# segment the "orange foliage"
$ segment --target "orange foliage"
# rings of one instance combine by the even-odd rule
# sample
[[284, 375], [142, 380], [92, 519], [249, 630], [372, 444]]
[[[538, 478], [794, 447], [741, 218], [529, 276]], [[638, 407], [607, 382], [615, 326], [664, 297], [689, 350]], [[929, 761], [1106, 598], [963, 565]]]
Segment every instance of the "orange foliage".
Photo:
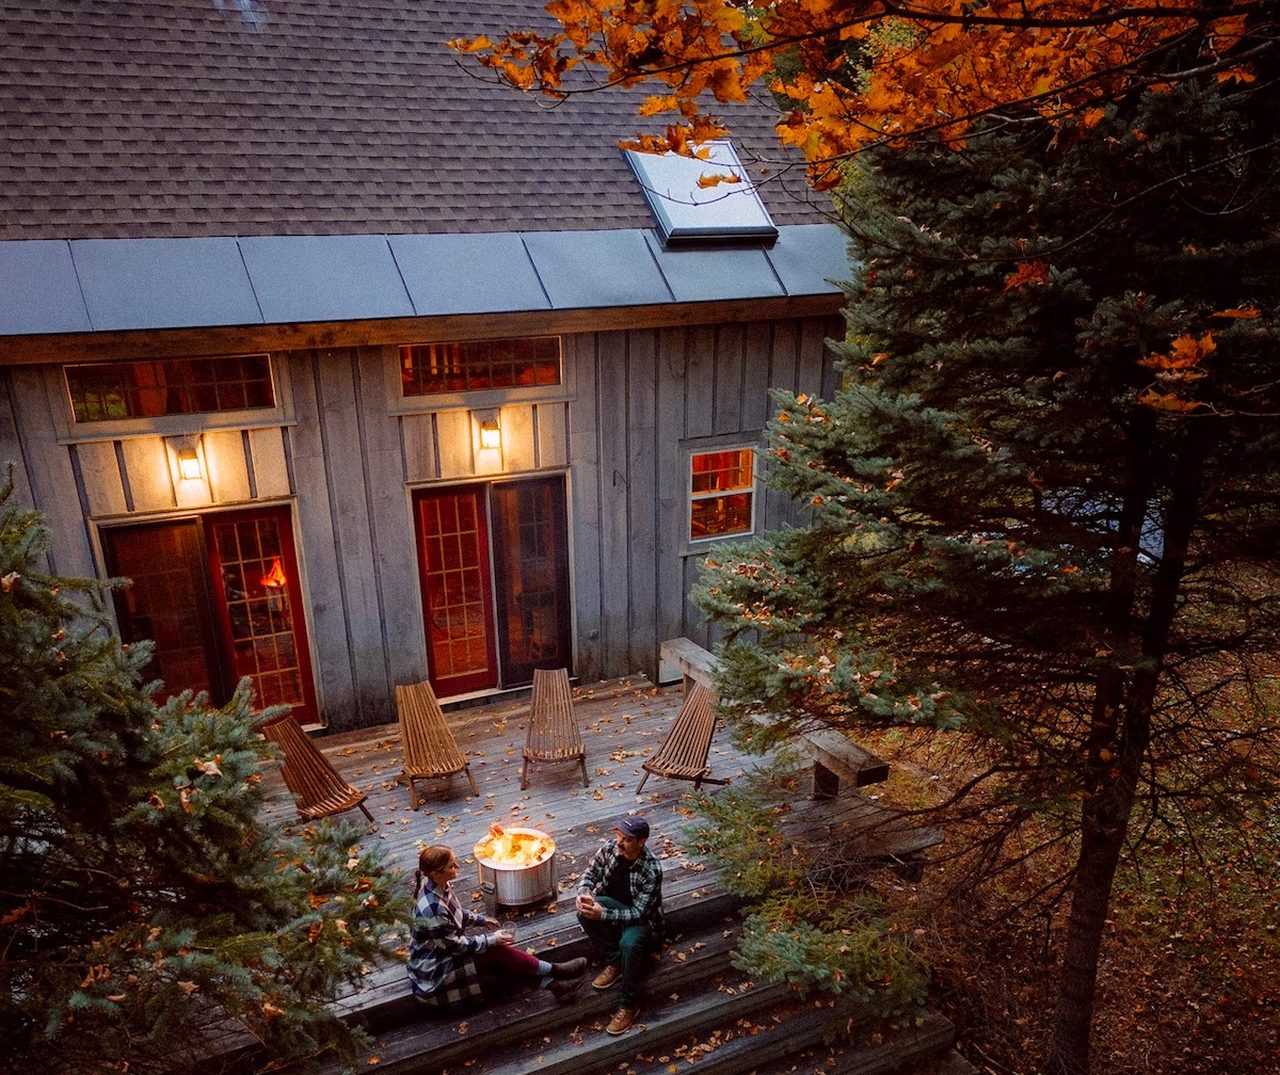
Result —
[[[724, 133], [723, 124], [703, 111], [709, 105], [743, 100], [752, 84], [763, 83], [789, 101], [776, 127], [781, 142], [804, 151], [814, 183], [826, 187], [839, 180], [835, 162], [868, 146], [931, 134], [959, 147], [976, 119], [1014, 104], [1058, 122], [1098, 123], [1106, 102], [1148, 81], [1154, 65], [1167, 86], [1169, 47], [1192, 33], [1199, 38], [1198, 70], [1217, 69], [1224, 79], [1250, 79], [1249, 51], [1266, 31], [1267, 7], [1252, 0], [1164, 0], [1158, 5], [1120, 5], [1091, 0], [921, 0], [905, 9], [884, 0], [775, 0], [745, 8], [736, 0], [551, 0], [546, 9], [561, 25], [554, 33], [514, 32], [494, 43], [483, 37], [450, 42], [516, 86], [560, 97], [590, 88], [566, 88], [560, 78], [573, 64], [585, 64], [603, 74], [592, 86], [658, 83], [663, 92], [646, 98], [640, 113], [678, 112], [666, 134], [641, 136], [627, 143], [630, 148], [689, 153], [689, 146]], [[1160, 64], [1143, 66], [1142, 59], [1158, 52]]]
[[1049, 265], [1040, 259], [1018, 263], [1014, 272], [1005, 279], [1005, 291], [1031, 284], [1047, 284], [1050, 278], [1049, 271]]

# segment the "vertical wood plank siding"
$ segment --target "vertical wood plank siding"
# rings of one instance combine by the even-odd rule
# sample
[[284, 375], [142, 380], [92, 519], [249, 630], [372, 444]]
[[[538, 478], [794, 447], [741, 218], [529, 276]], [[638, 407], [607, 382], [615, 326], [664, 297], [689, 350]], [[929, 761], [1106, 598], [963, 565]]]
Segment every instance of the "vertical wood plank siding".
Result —
[[[96, 560], [96, 526], [259, 502], [292, 502], [320, 712], [334, 730], [393, 720], [393, 686], [420, 680], [427, 672], [411, 493], [433, 483], [491, 479], [502, 474], [564, 473], [567, 478], [576, 675], [584, 681], [636, 672], [656, 676], [658, 642], [682, 634], [706, 645], [715, 641], [687, 596], [709, 545], [689, 543], [689, 453], [760, 443], [771, 409], [769, 388], [829, 394], [838, 381], [823, 340], [842, 331], [839, 318], [577, 333], [563, 339], [565, 398], [503, 403], [501, 470], [493, 469], [491, 454], [473, 451], [471, 411], [463, 404], [406, 414], [388, 371], [397, 349], [379, 346], [275, 354], [291, 399], [277, 424], [241, 429], [209, 429], [204, 435], [210, 494], [207, 504], [177, 506], [164, 436], [133, 433], [115, 438], [75, 429], [69, 443], [51, 408], [64, 407], [56, 368], [14, 367], [0, 377], [0, 457], [16, 459], [18, 483], [46, 515], [53, 532], [52, 567], [67, 574], [103, 574]], [[760, 491], [756, 523], [766, 529], [797, 521], [799, 509], [775, 493]]]

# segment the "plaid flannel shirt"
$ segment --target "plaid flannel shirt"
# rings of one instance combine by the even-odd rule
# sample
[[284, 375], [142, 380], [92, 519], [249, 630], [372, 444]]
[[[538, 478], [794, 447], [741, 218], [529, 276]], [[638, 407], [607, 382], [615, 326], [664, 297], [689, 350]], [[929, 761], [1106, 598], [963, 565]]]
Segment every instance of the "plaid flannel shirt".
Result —
[[608, 879], [615, 868], [629, 869], [631, 907], [619, 909], [602, 907], [602, 920], [624, 926], [639, 922], [647, 926], [655, 944], [660, 943], [664, 935], [665, 924], [662, 903], [662, 887], [663, 873], [660, 860], [645, 846], [637, 866], [633, 868], [621, 855], [615, 843], [607, 843], [597, 851], [579, 883], [578, 893], [598, 895], [606, 891]]
[[489, 948], [490, 938], [487, 934], [468, 936], [463, 932], [467, 925], [484, 925], [484, 917], [463, 908], [451, 890], [440, 891], [427, 879], [415, 905], [411, 927], [410, 951], [407, 967], [413, 994], [418, 1000], [448, 1008], [459, 1008], [468, 1000], [483, 997], [474, 955]]

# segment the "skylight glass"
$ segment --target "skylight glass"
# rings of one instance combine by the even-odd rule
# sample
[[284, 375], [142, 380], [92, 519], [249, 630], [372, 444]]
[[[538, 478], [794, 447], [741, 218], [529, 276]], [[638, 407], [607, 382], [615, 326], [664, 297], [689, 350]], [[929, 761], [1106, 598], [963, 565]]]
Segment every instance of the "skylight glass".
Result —
[[[732, 144], [727, 141], [712, 141], [700, 146], [710, 152], [706, 160], [670, 153], [662, 155], [623, 151], [640, 184], [657, 223], [664, 246], [712, 242], [755, 242], [767, 244], [777, 239], [778, 232], [741, 164]], [[702, 175], [738, 175], [742, 181], [721, 183], [708, 187], [699, 187], [698, 180]]]

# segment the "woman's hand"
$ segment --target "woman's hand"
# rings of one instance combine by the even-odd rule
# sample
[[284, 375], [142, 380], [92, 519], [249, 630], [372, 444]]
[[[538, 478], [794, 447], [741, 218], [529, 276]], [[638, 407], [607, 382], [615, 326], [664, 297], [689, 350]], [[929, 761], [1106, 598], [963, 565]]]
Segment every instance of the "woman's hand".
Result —
[[493, 917], [485, 916], [483, 919], [483, 924], [488, 927], [495, 928], [499, 926], [500, 924], [499, 920]]
[[513, 932], [508, 930], [499, 930], [493, 934], [493, 938], [496, 944], [502, 946], [512, 946], [515, 942], [515, 936]]

